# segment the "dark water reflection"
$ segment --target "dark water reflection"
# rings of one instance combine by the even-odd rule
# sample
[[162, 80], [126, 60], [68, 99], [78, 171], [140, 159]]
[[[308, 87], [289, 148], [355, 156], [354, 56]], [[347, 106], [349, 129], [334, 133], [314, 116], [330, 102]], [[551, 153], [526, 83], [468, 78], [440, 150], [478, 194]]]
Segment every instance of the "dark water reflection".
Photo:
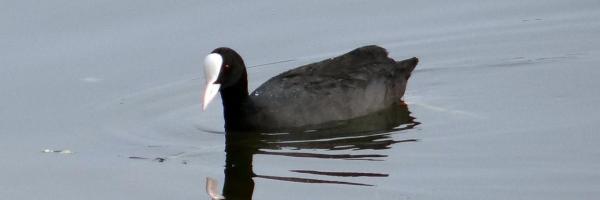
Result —
[[[254, 177], [275, 180], [306, 183], [316, 183], [339, 184], [366, 186], [373, 186], [369, 184], [334, 180], [340, 177], [387, 177], [389, 174], [381, 173], [325, 171], [319, 171], [308, 169], [294, 169], [289, 171], [300, 175], [304, 174], [322, 176], [323, 178], [313, 179], [297, 177], [290, 177], [274, 176], [266, 174], [254, 174], [252, 166], [253, 156], [257, 154], [303, 158], [339, 159], [352, 160], [380, 161], [388, 155], [382, 154], [361, 154], [359, 150], [378, 150], [389, 149], [394, 144], [418, 141], [414, 139], [396, 140], [391, 135], [403, 130], [411, 129], [420, 124], [412, 117], [406, 105], [402, 104], [392, 106], [380, 112], [356, 119], [327, 124], [322, 127], [334, 127], [307, 131], [297, 131], [286, 133], [242, 133], [232, 132], [226, 134], [226, 150], [225, 180], [222, 194], [228, 199], [251, 199], [254, 188]], [[296, 152], [300, 150], [327, 150], [326, 153], [312, 153]], [[335, 153], [343, 150], [350, 150], [357, 153]]]

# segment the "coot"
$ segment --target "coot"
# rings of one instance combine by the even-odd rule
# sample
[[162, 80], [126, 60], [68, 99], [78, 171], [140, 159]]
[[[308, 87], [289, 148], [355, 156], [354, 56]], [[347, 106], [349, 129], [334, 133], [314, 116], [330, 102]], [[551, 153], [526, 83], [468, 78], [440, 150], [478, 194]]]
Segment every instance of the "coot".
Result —
[[415, 57], [400, 61], [396, 61], [388, 57], [387, 51], [381, 47], [372, 45], [358, 48], [340, 56], [296, 68], [273, 77], [249, 94], [246, 67], [242, 58], [235, 50], [225, 47], [217, 48], [205, 58], [205, 75], [207, 80], [203, 100], [203, 109], [206, 109], [211, 100], [220, 92], [224, 110], [225, 126], [226, 132], [237, 131], [280, 131], [318, 129], [322, 124], [353, 119], [383, 110], [395, 104], [401, 104], [408, 80], [419, 59]]

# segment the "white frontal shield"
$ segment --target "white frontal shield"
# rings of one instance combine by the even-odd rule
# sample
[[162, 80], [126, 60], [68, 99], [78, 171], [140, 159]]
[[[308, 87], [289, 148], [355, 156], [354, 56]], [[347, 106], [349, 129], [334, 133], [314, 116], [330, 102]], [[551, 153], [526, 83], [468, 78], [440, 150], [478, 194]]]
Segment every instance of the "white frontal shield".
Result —
[[214, 53], [210, 53], [212, 54], [207, 55], [204, 62], [204, 72], [206, 80], [205, 90], [203, 97], [203, 110], [207, 110], [206, 109], [208, 105], [215, 97], [219, 91], [220, 84], [215, 84], [215, 82], [219, 76], [220, 71], [222, 63], [223, 63], [223, 59], [221, 55]]

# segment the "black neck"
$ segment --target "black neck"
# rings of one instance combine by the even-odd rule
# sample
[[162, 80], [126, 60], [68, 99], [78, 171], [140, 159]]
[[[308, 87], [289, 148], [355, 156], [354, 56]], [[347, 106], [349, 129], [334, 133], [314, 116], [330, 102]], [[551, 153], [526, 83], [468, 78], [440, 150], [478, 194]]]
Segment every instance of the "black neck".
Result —
[[244, 71], [239, 81], [234, 84], [221, 89], [220, 92], [223, 104], [225, 123], [225, 127], [226, 131], [235, 130], [243, 130], [245, 127], [243, 119], [246, 117], [246, 110], [245, 108], [248, 104], [249, 95], [248, 90], [247, 75], [245, 71]]

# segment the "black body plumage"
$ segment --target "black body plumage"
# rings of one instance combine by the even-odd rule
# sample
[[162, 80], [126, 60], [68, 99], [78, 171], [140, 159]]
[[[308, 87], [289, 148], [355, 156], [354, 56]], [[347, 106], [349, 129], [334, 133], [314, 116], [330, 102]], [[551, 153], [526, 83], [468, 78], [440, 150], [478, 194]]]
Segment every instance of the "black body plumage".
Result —
[[337, 57], [306, 65], [290, 70], [271, 78], [248, 95], [247, 74], [243, 60], [234, 50], [227, 48], [219, 48], [212, 51], [223, 56], [223, 62], [217, 83], [223, 84], [220, 90], [223, 105], [227, 131], [281, 131], [309, 129], [316, 129], [334, 125], [336, 121], [348, 120], [368, 115], [401, 103], [409, 77], [418, 62], [417, 58], [406, 59], [398, 62], [388, 57], [387, 50], [378, 46], [372, 45], [359, 48]]

